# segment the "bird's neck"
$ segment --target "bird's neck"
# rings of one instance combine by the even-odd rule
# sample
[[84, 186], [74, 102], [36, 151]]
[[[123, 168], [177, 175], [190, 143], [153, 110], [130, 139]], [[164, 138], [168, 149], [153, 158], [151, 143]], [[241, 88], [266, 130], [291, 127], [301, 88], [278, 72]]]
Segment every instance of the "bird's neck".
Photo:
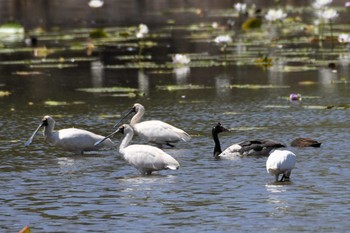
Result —
[[134, 133], [131, 131], [127, 133], [126, 134], [122, 140], [119, 147], [119, 152], [123, 155], [124, 155], [124, 151], [125, 149], [129, 144], [133, 137]]
[[50, 125], [46, 125], [44, 129], [44, 132], [43, 133], [46, 140], [50, 140], [50, 139], [52, 136], [54, 132], [53, 129], [54, 131], [54, 125], [52, 125], [48, 124]]
[[219, 158], [219, 156], [222, 152], [220, 142], [218, 137], [218, 133], [213, 130], [212, 132], [212, 136], [215, 143], [214, 150], [213, 154], [215, 158]]
[[144, 114], [144, 112], [145, 111], [139, 110], [132, 118], [130, 122], [130, 125], [133, 127], [139, 122]]

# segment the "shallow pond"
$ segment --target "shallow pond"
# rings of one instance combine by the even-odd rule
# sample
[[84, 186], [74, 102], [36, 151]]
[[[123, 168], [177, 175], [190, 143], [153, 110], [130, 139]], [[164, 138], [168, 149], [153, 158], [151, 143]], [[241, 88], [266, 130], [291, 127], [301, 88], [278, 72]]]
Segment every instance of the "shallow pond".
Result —
[[[53, 14], [50, 20], [41, 15], [48, 28], [46, 32], [30, 32], [39, 40], [36, 48], [18, 42], [12, 43], [5, 42], [0, 50], [0, 175], [0, 232], [15, 232], [27, 225], [35, 232], [181, 232], [346, 232], [350, 227], [348, 217], [350, 212], [349, 199], [349, 118], [350, 114], [349, 55], [343, 45], [336, 41], [313, 42], [313, 34], [290, 27], [279, 37], [270, 37], [268, 33], [244, 32], [236, 24], [232, 30], [226, 26], [227, 19], [243, 20], [236, 15], [231, 1], [218, 1], [216, 5], [208, 2], [189, 1], [174, 4], [161, 0], [161, 6], [150, 4], [134, 4], [127, 1], [105, 1], [106, 15], [101, 8], [95, 9], [98, 20], [93, 21], [92, 9], [84, 8], [69, 26], [64, 15]], [[134, 168], [124, 162], [117, 151], [91, 152], [81, 157], [48, 146], [39, 134], [28, 148], [23, 146], [44, 115], [52, 115], [57, 122], [56, 129], [73, 127], [86, 129], [104, 135], [110, 133], [113, 124], [137, 101], [146, 107], [145, 119], [160, 119], [186, 130], [193, 137], [189, 143], [178, 143], [175, 148], [163, 148], [181, 163], [179, 171], [162, 171], [150, 176], [140, 176]], [[288, 145], [295, 137], [311, 137], [323, 142], [321, 148], [288, 148], [297, 155], [297, 164], [292, 173], [291, 182], [275, 183], [273, 177], [266, 173], [265, 164], [267, 158], [247, 158], [216, 161], [212, 155], [214, 145], [210, 130], [219, 121], [232, 132], [219, 135], [223, 148], [240, 141], [256, 138], [272, 138]], [[334, 36], [350, 30], [341, 0], [334, 5], [342, 16], [334, 24]], [[285, 9], [289, 15], [307, 15], [306, 22], [293, 21], [298, 28], [310, 25], [310, 9], [297, 5]], [[110, 37], [88, 40], [88, 33], [94, 25], [105, 25]], [[147, 23], [151, 33], [141, 41], [132, 36], [139, 23]], [[191, 59], [190, 65], [177, 67], [172, 62], [172, 56], [178, 53], [187, 54]], [[220, 34], [230, 34], [234, 41], [224, 48], [214, 43], [213, 39]], [[138, 15], [128, 21], [123, 17], [112, 17], [113, 9], [130, 9], [130, 15]], [[289, 102], [290, 93], [301, 93], [302, 101]], [[57, 7], [59, 1], [52, 1], [52, 5], [40, 6], [37, 10]], [[25, 25], [33, 30], [37, 22], [33, 19]], [[214, 20], [224, 27], [214, 30], [211, 25]], [[74, 5], [66, 14], [73, 14], [79, 6]], [[336, 63], [335, 70], [328, 68], [328, 63]], [[86, 43], [92, 43], [93, 51], [88, 51]], [[113, 139], [117, 144], [122, 137], [117, 135]], [[62, 29], [48, 29], [58, 24]], [[274, 4], [262, 6], [265, 11]], [[144, 143], [135, 137], [134, 143]], [[325, 32], [331, 34], [327, 26]]]

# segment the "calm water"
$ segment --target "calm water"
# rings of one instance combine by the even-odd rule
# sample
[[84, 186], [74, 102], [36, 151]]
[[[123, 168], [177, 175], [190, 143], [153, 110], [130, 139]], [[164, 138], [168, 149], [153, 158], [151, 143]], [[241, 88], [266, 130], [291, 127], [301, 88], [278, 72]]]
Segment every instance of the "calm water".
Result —
[[[121, 63], [117, 56], [124, 52], [114, 45], [101, 49], [88, 58], [84, 51], [61, 50], [49, 55], [45, 59], [63, 57], [75, 66], [64, 68], [32, 67], [26, 64], [10, 64], [5, 62], [44, 58], [34, 58], [31, 52], [0, 53], [0, 90], [12, 92], [9, 96], [0, 97], [0, 173], [0, 232], [15, 232], [28, 224], [34, 232], [276, 232], [346, 232], [350, 227], [348, 219], [350, 213], [349, 196], [350, 168], [348, 138], [350, 138], [349, 125], [350, 110], [345, 107], [350, 103], [349, 60], [337, 53], [325, 56], [324, 60], [337, 63], [337, 73], [330, 71], [325, 62], [315, 68], [294, 72], [284, 72], [280, 69], [293, 63], [284, 62], [265, 69], [253, 64], [220, 66], [192, 66], [184, 73], [178, 74], [171, 68], [124, 68], [116, 69], [112, 66]], [[150, 176], [140, 176], [134, 168], [125, 163], [116, 151], [93, 152], [83, 156], [76, 156], [47, 145], [38, 134], [29, 148], [23, 146], [44, 115], [53, 115], [57, 122], [56, 129], [72, 127], [82, 128], [105, 135], [124, 112], [136, 102], [142, 103], [146, 108], [145, 119], [161, 119], [189, 132], [193, 138], [189, 143], [178, 143], [174, 149], [163, 149], [180, 161], [181, 167], [178, 171], [162, 171]], [[218, 121], [233, 131], [220, 135], [223, 148], [243, 140], [257, 138], [270, 138], [278, 140], [288, 145], [294, 137], [311, 137], [323, 142], [321, 148], [289, 149], [297, 155], [297, 164], [288, 183], [274, 183], [274, 177], [266, 173], [265, 164], [267, 158], [249, 158], [217, 161], [212, 158], [213, 144], [211, 137], [211, 127]], [[195, 42], [187, 37], [188, 31], [176, 30], [170, 37], [153, 39], [159, 44], [154, 48], [144, 50], [158, 63], [171, 62], [171, 53], [219, 53], [218, 49], [209, 42]], [[113, 86], [132, 87], [143, 91], [143, 96], [114, 96], [109, 93], [89, 93], [75, 90], [79, 88]], [[164, 20], [156, 14], [159, 10], [149, 4], [143, 16], [153, 31], [169, 33]], [[172, 16], [179, 20], [187, 16], [191, 19], [185, 24], [214, 21], [208, 16], [198, 16], [187, 13], [178, 13]], [[205, 86], [205, 89], [162, 90], [161, 86], [176, 85], [184, 86], [188, 84]], [[41, 41], [38, 42], [58, 49], [67, 46], [67, 41]], [[189, 6], [184, 3], [171, 5], [162, 2], [165, 8], [196, 7], [194, 1], [188, 1]], [[303, 100], [294, 104], [288, 101], [289, 93], [302, 93]], [[279, 88], [236, 88], [246, 84], [281, 86]], [[133, 14], [144, 6], [136, 7], [127, 1], [119, 1], [125, 9], [134, 9]], [[128, 25], [126, 20], [105, 18], [107, 24]], [[222, 9], [233, 6], [231, 1], [221, 1], [213, 8]], [[64, 22], [55, 14], [47, 24]], [[77, 57], [85, 57], [90, 59], [79, 62], [70, 60]], [[86, 27], [86, 21], [78, 21], [81, 14], [74, 23]], [[21, 43], [8, 46], [15, 48], [24, 47]], [[212, 7], [208, 2], [197, 7]], [[113, 140], [120, 142], [120, 135], [116, 135]], [[24, 75], [18, 72], [39, 72]], [[133, 25], [140, 23], [135, 20], [128, 24]], [[239, 52], [231, 48], [231, 55]], [[270, 56], [281, 56], [277, 51]], [[136, 138], [133, 143], [143, 143]], [[214, 18], [225, 22], [226, 18]], [[319, 57], [318, 53], [309, 56]]]

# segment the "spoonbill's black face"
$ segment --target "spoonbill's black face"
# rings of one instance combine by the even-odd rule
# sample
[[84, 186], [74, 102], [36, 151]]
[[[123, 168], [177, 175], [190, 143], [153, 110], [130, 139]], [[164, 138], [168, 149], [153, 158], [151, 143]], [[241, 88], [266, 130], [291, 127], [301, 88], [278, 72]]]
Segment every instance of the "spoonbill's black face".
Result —
[[214, 127], [213, 126], [213, 131], [217, 133], [226, 132], [230, 131], [229, 130], [222, 126], [220, 122]]
[[138, 106], [133, 106], [131, 110], [130, 109], [130, 113], [137, 113], [139, 109], [138, 110]]
[[124, 129], [125, 127], [124, 126], [120, 126], [117, 132], [122, 133], [120, 134], [124, 134]]
[[43, 118], [42, 122], [42, 126], [48, 126], [48, 119], [47, 118]]

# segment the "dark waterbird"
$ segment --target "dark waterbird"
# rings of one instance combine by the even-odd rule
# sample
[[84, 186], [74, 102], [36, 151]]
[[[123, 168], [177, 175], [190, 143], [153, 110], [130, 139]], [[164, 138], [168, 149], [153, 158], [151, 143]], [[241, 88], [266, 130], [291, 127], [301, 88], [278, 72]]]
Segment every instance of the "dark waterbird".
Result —
[[294, 139], [291, 143], [291, 146], [294, 147], [320, 147], [322, 143], [310, 138], [298, 138]]
[[212, 129], [212, 136], [215, 143], [214, 152], [214, 158], [218, 159], [223, 158], [229, 158], [249, 156], [268, 156], [272, 150], [278, 148], [285, 147], [283, 144], [269, 139], [261, 139], [243, 141], [239, 143], [234, 144], [230, 146], [222, 152], [220, 142], [218, 136], [219, 133], [224, 132], [228, 132], [229, 130], [222, 126], [221, 123], [217, 123]]

